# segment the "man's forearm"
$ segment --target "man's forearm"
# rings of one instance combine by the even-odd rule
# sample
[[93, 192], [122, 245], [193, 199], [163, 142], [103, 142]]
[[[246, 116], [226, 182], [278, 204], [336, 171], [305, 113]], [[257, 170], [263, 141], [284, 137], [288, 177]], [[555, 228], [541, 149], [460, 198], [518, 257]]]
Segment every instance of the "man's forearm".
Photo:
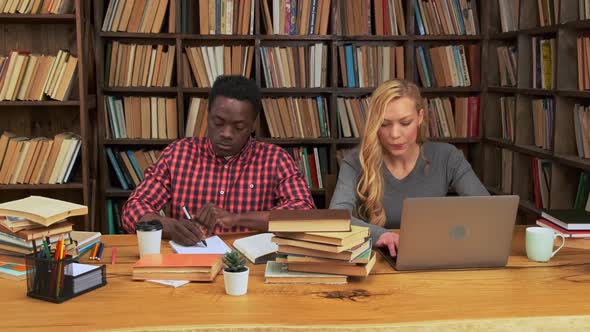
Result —
[[269, 211], [259, 211], [255, 212], [250, 212], [242, 213], [237, 215], [238, 221], [236, 225], [247, 228], [266, 232], [268, 229]]

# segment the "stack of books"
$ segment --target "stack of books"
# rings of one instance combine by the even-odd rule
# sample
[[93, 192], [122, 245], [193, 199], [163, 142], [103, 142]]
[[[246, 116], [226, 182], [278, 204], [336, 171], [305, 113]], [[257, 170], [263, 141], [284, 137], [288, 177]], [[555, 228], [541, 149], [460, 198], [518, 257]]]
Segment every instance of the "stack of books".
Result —
[[132, 278], [135, 280], [177, 280], [200, 281], [212, 281], [220, 271], [222, 266], [222, 255], [218, 254], [152, 254], [145, 255], [133, 265], [133, 271]]
[[[350, 212], [345, 210], [313, 210], [311, 211], [272, 211], [269, 220], [269, 231], [276, 233], [272, 241], [278, 245], [278, 250], [276, 263], [284, 264], [289, 273], [294, 272], [303, 272], [315, 274], [323, 274], [331, 278], [326, 280], [311, 275], [306, 279], [304, 274], [297, 273], [296, 281], [302, 283], [345, 283], [348, 276], [365, 277], [369, 274], [375, 263], [377, 257], [372, 253], [368, 227], [350, 226]], [[272, 282], [277, 275], [269, 272], [284, 271], [284, 267], [269, 265], [267, 267], [267, 282]], [[334, 280], [334, 275], [341, 276], [339, 280]], [[283, 279], [285, 283], [289, 279]]]
[[24, 264], [24, 256], [41, 250], [44, 241], [48, 242], [49, 246], [54, 245], [60, 240], [65, 240], [67, 252], [73, 256], [78, 256], [77, 247], [72, 236], [72, 224], [66, 221], [66, 217], [85, 215], [88, 211], [86, 206], [39, 196], [31, 196], [27, 198], [0, 204], [0, 261]]
[[590, 249], [590, 207], [585, 209], [580, 208], [568, 209], [553, 209], [543, 210], [541, 214], [541, 218], [536, 221], [536, 224], [542, 227], [548, 228], [568, 238], [566, 241], [566, 246], [568, 247], [584, 249]]

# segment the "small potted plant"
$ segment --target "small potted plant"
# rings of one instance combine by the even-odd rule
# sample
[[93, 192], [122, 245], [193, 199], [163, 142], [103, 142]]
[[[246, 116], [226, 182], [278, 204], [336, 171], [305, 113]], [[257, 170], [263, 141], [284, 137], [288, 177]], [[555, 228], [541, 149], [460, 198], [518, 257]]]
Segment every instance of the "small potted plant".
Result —
[[224, 268], [224, 279], [225, 289], [227, 294], [237, 296], [246, 294], [247, 290], [249, 273], [249, 269], [246, 265], [246, 260], [240, 252], [235, 249], [226, 253], [223, 258]]

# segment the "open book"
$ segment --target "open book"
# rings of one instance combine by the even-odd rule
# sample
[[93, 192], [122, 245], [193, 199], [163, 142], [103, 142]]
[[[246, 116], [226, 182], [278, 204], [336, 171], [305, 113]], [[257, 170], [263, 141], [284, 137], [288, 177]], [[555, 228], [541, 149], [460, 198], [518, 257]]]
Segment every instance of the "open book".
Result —
[[263, 233], [235, 240], [233, 244], [234, 248], [238, 250], [254, 264], [261, 264], [274, 259], [278, 250], [278, 245], [270, 240], [275, 236], [271, 233]]
[[68, 217], [85, 215], [89, 212], [86, 206], [50, 198], [39, 196], [30, 196], [30, 197], [0, 204], [0, 216], [7, 216], [24, 218], [44, 226], [49, 226]]

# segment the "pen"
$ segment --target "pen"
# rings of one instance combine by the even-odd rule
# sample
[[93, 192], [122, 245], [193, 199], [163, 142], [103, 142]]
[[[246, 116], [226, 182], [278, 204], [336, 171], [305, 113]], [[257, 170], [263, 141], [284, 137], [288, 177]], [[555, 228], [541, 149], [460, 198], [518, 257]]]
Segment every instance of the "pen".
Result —
[[[182, 209], [185, 215], [188, 220], [192, 220], [192, 219], [185, 206], [183, 206]], [[205, 240], [203, 240], [205, 239], [201, 240], [202, 244], [206, 247], [207, 247], [207, 244]]]
[[111, 265], [115, 265], [116, 261], [116, 257], [117, 249], [118, 248], [114, 247], [112, 249]]

